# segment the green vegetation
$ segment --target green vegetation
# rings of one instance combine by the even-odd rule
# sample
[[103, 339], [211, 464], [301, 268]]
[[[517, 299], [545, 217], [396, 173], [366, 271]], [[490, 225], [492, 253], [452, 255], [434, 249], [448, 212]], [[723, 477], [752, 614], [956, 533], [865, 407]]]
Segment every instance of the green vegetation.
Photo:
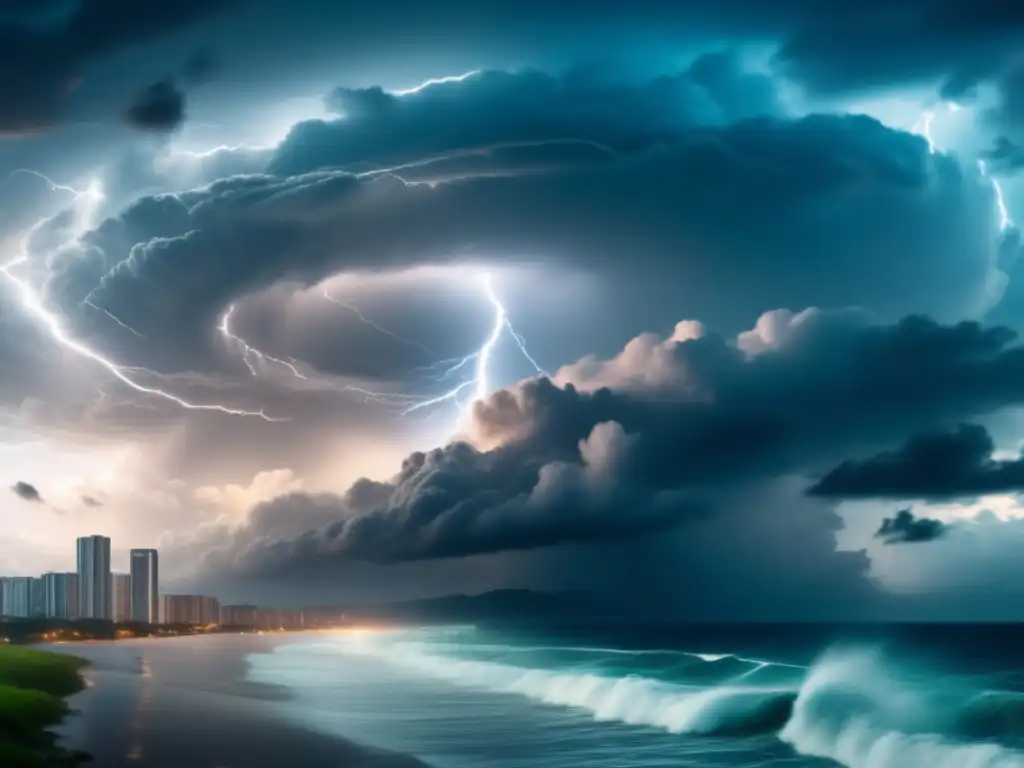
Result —
[[88, 663], [76, 657], [45, 652], [29, 648], [10, 645], [0, 648], [0, 685], [42, 691], [58, 697], [68, 696], [81, 690], [83, 686], [80, 672]]
[[87, 662], [74, 657], [44, 652], [28, 648], [5, 645], [0, 647], [0, 765], [4, 768], [45, 768], [76, 765], [86, 759], [85, 755], [68, 753], [56, 746], [54, 735], [47, 730], [61, 722], [69, 710], [63, 698], [82, 689], [83, 685], [80, 672]]

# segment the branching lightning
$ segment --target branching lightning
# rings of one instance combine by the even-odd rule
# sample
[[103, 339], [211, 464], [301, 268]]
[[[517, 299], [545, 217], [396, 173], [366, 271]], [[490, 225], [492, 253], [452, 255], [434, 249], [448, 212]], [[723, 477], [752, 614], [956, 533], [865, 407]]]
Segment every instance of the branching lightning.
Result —
[[[257, 417], [267, 421], [283, 421], [268, 416], [262, 410], [253, 411], [231, 407], [217, 403], [198, 403], [187, 400], [163, 389], [145, 385], [128, 375], [141, 369], [121, 365], [68, 334], [64, 328], [58, 315], [48, 309], [42, 298], [29, 281], [15, 273], [18, 267], [30, 265], [29, 246], [32, 236], [49, 220], [45, 216], [31, 226], [22, 238], [18, 255], [0, 266], [0, 272], [12, 285], [23, 312], [45, 330], [54, 342], [77, 356], [97, 364], [125, 385], [139, 393], [161, 398], [187, 410], [214, 411], [231, 415]], [[75, 202], [82, 201], [88, 204], [85, 214], [89, 217], [103, 197], [99, 182], [93, 180], [83, 192], [70, 186], [57, 184], [38, 172], [23, 168], [23, 172], [37, 176], [47, 182], [52, 190], [66, 191], [72, 194]], [[90, 224], [86, 220], [80, 224], [81, 233], [88, 230]]]
[[[493, 311], [493, 321], [486, 338], [479, 348], [464, 357], [438, 361], [429, 370], [440, 371], [435, 381], [447, 380], [472, 367], [473, 374], [437, 397], [371, 391], [359, 387], [326, 383], [337, 390], [355, 393], [367, 400], [400, 409], [403, 415], [451, 401], [461, 409], [473, 400], [484, 398], [491, 390], [491, 366], [497, 345], [506, 329], [522, 355], [539, 374], [545, 372], [528, 351], [525, 339], [515, 330], [502, 303], [495, 292], [491, 276], [485, 273], [480, 277], [484, 294]], [[211, 410], [233, 415], [258, 417], [267, 421], [283, 421], [267, 416], [264, 412], [239, 409], [216, 403], [197, 403], [186, 400], [167, 390], [146, 385], [137, 380], [138, 376], [161, 376], [157, 372], [134, 366], [121, 365], [68, 334], [58, 315], [47, 308], [40, 294], [29, 280], [15, 273], [19, 267], [30, 265], [29, 244], [31, 238], [48, 219], [43, 218], [30, 228], [23, 239], [19, 256], [0, 267], [0, 271], [15, 287], [24, 312], [38, 321], [56, 343], [77, 355], [101, 366], [117, 379], [133, 390], [169, 401], [187, 410]], [[260, 364], [276, 364], [298, 379], [309, 380], [296, 363], [270, 355], [253, 346], [232, 330], [231, 323], [236, 307], [230, 304], [221, 317], [216, 328], [220, 335], [238, 349], [242, 360], [253, 377], [260, 377]], [[32, 169], [18, 169], [46, 181], [51, 191], [70, 193], [75, 203], [84, 202], [89, 204], [75, 238], [89, 229], [88, 221], [95, 205], [104, 198], [97, 182], [92, 182], [84, 192], [59, 183]], [[360, 322], [403, 344], [417, 348], [432, 356], [433, 352], [423, 344], [403, 337], [368, 318], [358, 306], [339, 300], [323, 289], [325, 299], [354, 313]], [[397, 96], [409, 96], [435, 85], [460, 82], [479, 74], [479, 69], [459, 75], [429, 79], [412, 88], [391, 92]], [[140, 338], [145, 336], [111, 312], [87, 299], [84, 304], [104, 315], [123, 329]], [[395, 175], [395, 171], [421, 164], [415, 161], [406, 165], [359, 174], [362, 178]], [[219, 147], [208, 152], [183, 154], [202, 158], [226, 148]], [[493, 151], [499, 147], [490, 147], [466, 153], [479, 154]], [[400, 181], [408, 185], [430, 182]]]
[[495, 348], [504, 330], [508, 330], [521, 352], [539, 374], [545, 372], [527, 351], [525, 341], [514, 329], [500, 300], [494, 290], [492, 280], [487, 272], [480, 277], [485, 294], [494, 311], [494, 317], [491, 330], [482, 346], [467, 356], [450, 361], [442, 361], [438, 366], [448, 362], [454, 362], [442, 373], [442, 379], [474, 362], [474, 376], [462, 382], [438, 396], [419, 400], [405, 409], [403, 415], [446, 402], [453, 402], [462, 409], [466, 404], [460, 401], [460, 396], [468, 389], [473, 388], [473, 400], [484, 399], [490, 390], [490, 365]]
[[235, 305], [231, 304], [223, 314], [217, 328], [224, 338], [237, 344], [240, 348], [243, 361], [253, 376], [258, 378], [258, 371], [253, 360], [274, 363], [287, 369], [297, 378], [307, 380], [306, 376], [301, 373], [294, 364], [270, 355], [250, 345], [240, 337], [233, 333], [230, 327], [230, 322], [235, 310]]

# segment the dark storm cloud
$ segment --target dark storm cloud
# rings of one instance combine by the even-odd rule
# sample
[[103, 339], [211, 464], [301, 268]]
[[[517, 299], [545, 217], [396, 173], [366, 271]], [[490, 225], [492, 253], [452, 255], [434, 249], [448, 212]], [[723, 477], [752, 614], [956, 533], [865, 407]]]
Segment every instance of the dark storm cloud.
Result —
[[1024, 490], [1024, 459], [1001, 461], [993, 460], [994, 443], [983, 426], [965, 424], [951, 430], [912, 437], [900, 449], [863, 460], [848, 460], [833, 469], [808, 491], [812, 495], [845, 498], [945, 499]]
[[910, 509], [904, 509], [897, 512], [894, 518], [885, 518], [875, 535], [879, 538], [884, 539], [886, 544], [918, 543], [932, 541], [940, 538], [946, 534], [947, 526], [939, 520], [915, 516]]
[[11, 487], [11, 491], [23, 500], [34, 503], [42, 503], [43, 499], [37, 488], [31, 484], [23, 481], [18, 481]]
[[[665, 299], [721, 327], [738, 328], [775, 306], [865, 306], [891, 319], [913, 310], [949, 319], [977, 312], [997, 294], [991, 188], [946, 156], [929, 154], [925, 141], [862, 117], [814, 116], [799, 120], [761, 118], [729, 125], [692, 127], [692, 115], [721, 114], [718, 105], [751, 88], [726, 59], [704, 58], [683, 76], [632, 87], [558, 81], [537, 73], [487, 75], [426, 90], [401, 102], [381, 92], [360, 107], [353, 125], [311, 122], [295, 130], [274, 161], [296, 169], [323, 163], [363, 162], [376, 167], [436, 150], [445, 155], [491, 146], [490, 175], [510, 161], [514, 174], [445, 184], [409, 186], [391, 175], [362, 178], [338, 171], [226, 179], [195, 191], [140, 199], [57, 258], [51, 297], [88, 330], [107, 335], [109, 322], [81, 309], [87, 297], [159, 343], [161, 361], [151, 358], [156, 346], [125, 337], [120, 355], [153, 367], [200, 366], [217, 316], [230, 301], [284, 279], [312, 283], [345, 268], [384, 271], [475, 256], [492, 263], [540, 259], [592, 273], [614, 275], [622, 306], [651, 304], [652, 274]], [[633, 266], [625, 275], [618, 265], [627, 252]], [[546, 143], [545, 152], [508, 143]], [[494, 142], [506, 144], [494, 160]]]
[[219, 70], [219, 61], [208, 51], [198, 51], [188, 59], [177, 75], [165, 77], [141, 90], [121, 117], [127, 125], [143, 132], [158, 133], [169, 133], [180, 127], [186, 118], [186, 95], [185, 88], [204, 84]]
[[1015, 65], [1005, 70], [996, 81], [999, 96], [997, 104], [987, 112], [987, 116], [997, 129], [1010, 134], [1019, 148], [1020, 143], [1024, 143], [1024, 65], [1018, 61]]
[[81, 0], [68, 14], [32, 18], [0, 16], [0, 129], [0, 133], [29, 133], [51, 127], [61, 119], [65, 101], [78, 84], [88, 65], [122, 49], [183, 27], [202, 17], [239, 4], [236, 0], [153, 0], [149, 2], [130, 0]]
[[1014, 173], [1024, 169], [1024, 147], [1006, 137], [998, 137], [993, 147], [989, 150], [981, 154], [986, 161], [995, 173]]
[[311, 121], [297, 125], [279, 149], [269, 171], [285, 176], [329, 167], [374, 168], [466, 149], [482, 148], [510, 141], [529, 142], [588, 140], [616, 150], [635, 150], [676, 136], [681, 130], [698, 125], [721, 125], [756, 116], [772, 116], [782, 114], [774, 84], [768, 76], [745, 72], [731, 51], [703, 55], [684, 71], [639, 84], [617, 84], [598, 74], [581, 73], [558, 77], [539, 71], [507, 72], [491, 71], [403, 96], [388, 94], [378, 87], [365, 89], [338, 88], [326, 98], [328, 106], [344, 117], [333, 122]]
[[153, 84], [144, 89], [124, 113], [123, 118], [128, 125], [141, 131], [160, 133], [167, 133], [179, 127], [185, 118], [185, 94], [171, 79], [164, 79]]
[[[767, 314], [755, 329], [731, 343], [717, 335], [700, 336], [692, 325], [682, 324], [673, 339], [639, 336], [613, 361], [586, 359], [557, 373], [562, 386], [542, 377], [496, 393], [475, 406], [473, 433], [478, 448], [461, 442], [408, 457], [388, 488], [376, 484], [369, 508], [355, 509], [350, 497], [316, 497], [316, 529], [282, 540], [260, 529], [261, 521], [284, 520], [296, 527], [311, 501], [300, 493], [262, 504], [253, 527], [211, 557], [211, 564], [263, 575], [300, 568], [314, 559], [383, 562], [437, 558], [629, 537], [727, 514], [741, 528], [743, 516], [736, 511], [738, 497], [783, 475], [812, 472], [854, 447], [876, 446], [925, 426], [1022, 402], [1024, 353], [1008, 330], [967, 323], [945, 327], [923, 318], [909, 318], [894, 326], [872, 325], [857, 313]], [[821, 526], [833, 526], [830, 513], [821, 509]], [[319, 524], [333, 510], [336, 522]]]
[[834, 12], [798, 28], [785, 38], [776, 59], [783, 71], [818, 93], [848, 92], [866, 88], [885, 89], [904, 83], [940, 83], [944, 97], [954, 99], [967, 98], [980, 80], [998, 74], [1024, 38], [1024, 13], [1019, 4], [1002, 0], [903, 0], [899, 2], [866, 4], [839, 2], [828, 5]]

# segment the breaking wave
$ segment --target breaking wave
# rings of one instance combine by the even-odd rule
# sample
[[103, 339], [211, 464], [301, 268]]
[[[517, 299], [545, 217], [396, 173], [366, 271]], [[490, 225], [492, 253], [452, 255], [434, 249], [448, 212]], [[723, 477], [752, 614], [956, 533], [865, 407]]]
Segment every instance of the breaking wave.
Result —
[[[970, 690], [964, 680], [940, 675], [903, 675], [876, 650], [831, 651], [809, 668], [738, 656], [677, 651], [626, 651], [588, 647], [534, 646], [484, 646], [452, 642], [373, 642], [344, 645], [345, 652], [372, 655], [416, 672], [464, 686], [527, 697], [537, 702], [587, 711], [595, 720], [658, 728], [672, 733], [723, 737], [776, 735], [800, 754], [830, 759], [851, 768], [1024, 768], [1024, 695]], [[659, 655], [676, 659], [654, 663], [647, 657]]]
[[890, 665], [876, 651], [850, 651], [828, 654], [811, 669], [802, 684], [791, 716], [779, 736], [803, 754], [829, 758], [852, 768], [1021, 768], [1024, 764], [1024, 752], [999, 742], [1007, 740], [1020, 746], [1023, 701], [1014, 694], [977, 693], [965, 696], [961, 681], [937, 680], [941, 685], [928, 687], [923, 680], [895, 678]]

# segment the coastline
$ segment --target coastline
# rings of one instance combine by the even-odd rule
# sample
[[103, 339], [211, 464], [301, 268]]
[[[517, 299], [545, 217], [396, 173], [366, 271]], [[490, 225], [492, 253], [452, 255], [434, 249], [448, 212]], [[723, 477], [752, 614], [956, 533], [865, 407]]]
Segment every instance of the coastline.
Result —
[[290, 699], [290, 692], [282, 687], [248, 681], [248, 654], [268, 652], [285, 638], [269, 636], [217, 635], [78, 643], [48, 647], [54, 652], [85, 658], [89, 663], [86, 689], [72, 697], [70, 704], [76, 712], [56, 729], [61, 743], [89, 753], [102, 768], [179, 768], [183, 765], [218, 765], [227, 768], [280, 768], [301, 755], [303, 768], [428, 768], [416, 758], [364, 746], [348, 739], [329, 735], [282, 720], [274, 709]]

